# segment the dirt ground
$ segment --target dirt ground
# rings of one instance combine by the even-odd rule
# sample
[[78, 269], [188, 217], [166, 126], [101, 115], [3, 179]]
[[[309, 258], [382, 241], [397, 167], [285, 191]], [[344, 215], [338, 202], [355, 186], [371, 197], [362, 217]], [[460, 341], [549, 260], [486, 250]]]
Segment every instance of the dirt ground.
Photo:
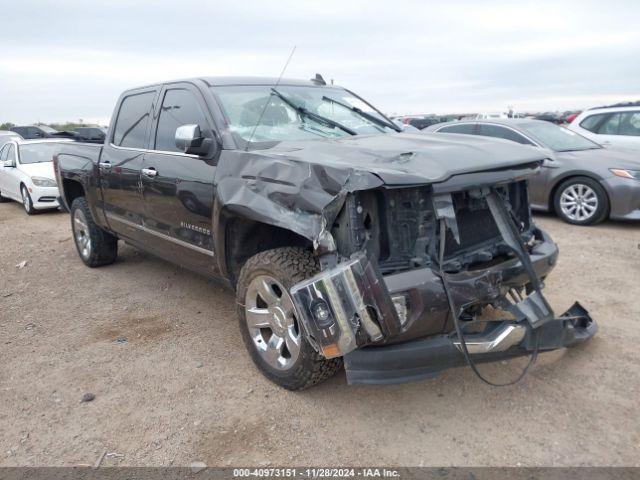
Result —
[[[505, 466], [640, 465], [640, 225], [609, 222], [592, 228], [571, 227], [546, 214], [536, 219], [560, 244], [560, 262], [547, 281], [546, 295], [559, 314], [578, 298], [600, 324], [600, 332], [591, 342], [571, 350], [544, 354], [520, 385], [495, 389], [482, 384], [468, 368], [451, 369], [433, 380], [394, 386], [347, 387], [343, 372], [322, 385], [297, 394], [277, 388], [258, 373], [245, 352], [237, 325], [233, 294], [224, 287], [122, 244], [117, 264], [99, 269], [88, 269], [80, 262], [70, 236], [69, 215], [58, 212], [27, 217], [18, 203], [0, 204], [0, 466], [93, 464], [104, 454], [102, 465], [188, 465], [195, 460], [215, 465], [274, 465]], [[525, 359], [480, 366], [489, 377], [504, 380], [517, 374]], [[80, 402], [86, 391], [95, 394], [93, 402]]]

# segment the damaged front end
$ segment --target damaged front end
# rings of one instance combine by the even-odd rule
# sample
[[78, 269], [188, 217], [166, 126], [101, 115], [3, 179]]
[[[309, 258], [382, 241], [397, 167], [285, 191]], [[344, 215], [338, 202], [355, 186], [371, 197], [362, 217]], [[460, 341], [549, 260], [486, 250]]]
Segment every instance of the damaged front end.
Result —
[[537, 352], [569, 346], [590, 338], [598, 328], [586, 311], [577, 303], [566, 313], [557, 318], [542, 293], [543, 280], [556, 263], [558, 248], [531, 220], [525, 176], [530, 166], [496, 171], [460, 175], [438, 184], [398, 188], [381, 188], [350, 193], [331, 230], [337, 249], [335, 259], [323, 262], [324, 268], [319, 274], [296, 285], [291, 290], [305, 331], [312, 345], [327, 358], [344, 356], [348, 383], [394, 383], [428, 377], [445, 368], [467, 364], [474, 368], [475, 363], [533, 353], [533, 361]]

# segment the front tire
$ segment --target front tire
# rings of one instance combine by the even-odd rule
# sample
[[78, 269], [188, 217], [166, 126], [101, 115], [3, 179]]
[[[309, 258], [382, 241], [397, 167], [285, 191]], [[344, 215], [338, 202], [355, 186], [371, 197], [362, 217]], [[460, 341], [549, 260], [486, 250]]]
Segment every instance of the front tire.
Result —
[[72, 202], [70, 214], [74, 241], [80, 257], [85, 264], [92, 268], [110, 264], [116, 260], [118, 248], [117, 241], [117, 237], [102, 229], [95, 223], [85, 197], [79, 197]]
[[22, 203], [26, 213], [29, 215], [33, 215], [37, 212], [33, 206], [33, 202], [26, 186], [22, 184], [21, 189]]
[[245, 263], [240, 273], [236, 291], [240, 329], [246, 346], [255, 364], [267, 378], [280, 386], [290, 390], [301, 390], [317, 384], [333, 376], [342, 367], [342, 358], [326, 359], [316, 351], [307, 340], [289, 292], [293, 285], [315, 274], [318, 269], [316, 259], [307, 251], [301, 248], [287, 247], [270, 250], [256, 254]]
[[580, 225], [590, 225], [598, 223], [605, 219], [608, 215], [609, 209], [609, 201], [606, 192], [599, 182], [589, 177], [575, 177], [567, 180], [560, 185], [556, 191], [554, 197], [554, 208], [557, 215], [564, 221], [571, 224]]

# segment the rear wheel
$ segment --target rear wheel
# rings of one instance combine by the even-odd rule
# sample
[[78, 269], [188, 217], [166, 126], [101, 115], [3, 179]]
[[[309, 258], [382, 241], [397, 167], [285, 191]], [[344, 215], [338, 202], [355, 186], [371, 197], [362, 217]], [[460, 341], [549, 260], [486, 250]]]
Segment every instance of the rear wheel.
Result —
[[341, 368], [342, 362], [341, 358], [327, 359], [315, 351], [306, 338], [295, 306], [288, 290], [295, 284], [311, 276], [318, 271], [315, 258], [304, 249], [287, 247], [275, 249], [259, 253], [249, 259], [242, 268], [237, 285], [237, 299], [240, 327], [245, 344], [254, 362], [264, 375], [276, 384], [291, 390], [298, 390], [307, 388], [321, 382], [332, 376]]
[[22, 203], [25, 210], [28, 215], [32, 215], [36, 213], [31, 197], [26, 186], [22, 184], [21, 189]]
[[607, 195], [603, 187], [594, 179], [587, 177], [575, 177], [567, 180], [560, 185], [557, 190], [554, 197], [554, 206], [556, 214], [564, 221], [572, 224], [581, 225], [591, 225], [602, 221], [607, 217], [609, 209], [609, 203]]
[[79, 254], [83, 262], [88, 266], [93, 268], [113, 263], [117, 257], [117, 237], [102, 229], [96, 225], [94, 221], [87, 203], [84, 197], [79, 197], [74, 200], [71, 207], [71, 219], [74, 241]]

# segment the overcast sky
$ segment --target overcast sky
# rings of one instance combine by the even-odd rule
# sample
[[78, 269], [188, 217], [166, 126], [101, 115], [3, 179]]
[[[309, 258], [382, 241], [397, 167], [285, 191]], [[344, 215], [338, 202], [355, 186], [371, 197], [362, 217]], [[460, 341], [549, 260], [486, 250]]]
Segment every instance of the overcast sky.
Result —
[[548, 1], [524, 2], [367, 0], [363, 1], [242, 1], [210, 0], [188, 1], [99, 1], [22, 1], [4, 7], [0, 32], [0, 122], [28, 123], [79, 120], [107, 124], [118, 94], [126, 88], [163, 80], [205, 75], [247, 75], [278, 76], [293, 46], [298, 46], [285, 77], [307, 79], [317, 72], [360, 94], [388, 114], [440, 112], [503, 111], [511, 104], [516, 111], [570, 109], [614, 101], [640, 99], [640, 1]]

